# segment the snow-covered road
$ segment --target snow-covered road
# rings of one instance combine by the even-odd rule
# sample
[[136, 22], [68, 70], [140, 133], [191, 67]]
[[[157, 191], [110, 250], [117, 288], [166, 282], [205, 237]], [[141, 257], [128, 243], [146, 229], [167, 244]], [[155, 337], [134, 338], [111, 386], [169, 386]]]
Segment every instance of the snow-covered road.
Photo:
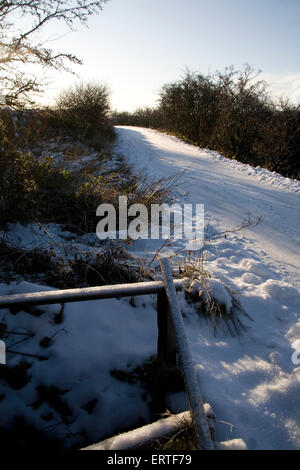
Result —
[[[180, 189], [176, 195], [182, 202], [205, 204], [205, 214], [213, 230], [221, 231], [239, 225], [246, 217], [262, 216], [262, 223], [254, 227], [206, 242], [206, 269], [211, 274], [214, 296], [222, 302], [224, 298], [224, 286], [234, 292], [241, 304], [254, 321], [242, 320], [248, 331], [240, 338], [232, 337], [220, 329], [214, 337], [212, 325], [203, 318], [195, 316], [183, 297], [180, 300], [195, 363], [199, 373], [199, 379], [204, 397], [213, 407], [219, 420], [233, 424], [233, 432], [225, 423], [219, 423], [217, 429], [217, 440], [242, 438], [250, 449], [291, 449], [300, 448], [300, 369], [292, 358], [300, 349], [300, 281], [299, 277], [300, 255], [300, 183], [260, 168], [255, 168], [223, 157], [217, 153], [186, 144], [174, 137], [149, 129], [130, 127], [117, 127], [118, 139], [115, 151], [121, 153], [129, 160], [134, 172], [157, 177], [167, 177], [181, 172]], [[135, 242], [135, 250], [141, 255], [151, 255], [157, 247], [151, 239]], [[169, 396], [173, 411], [183, 411], [183, 396]], [[179, 248], [173, 245], [169, 250]]]
[[223, 157], [216, 152], [201, 149], [183, 142], [176, 138], [150, 129], [122, 126], [117, 127], [119, 151], [129, 158], [134, 170], [145, 172], [156, 177], [168, 176], [183, 173], [179, 180], [181, 191], [189, 193], [182, 198], [186, 203], [205, 204], [206, 216], [213, 217], [221, 230], [239, 225], [248, 215], [254, 216], [262, 216], [263, 220], [262, 224], [243, 233], [254, 245], [265, 251], [267, 256], [272, 260], [280, 264], [287, 277], [300, 285], [300, 182], [288, 179], [264, 169], [252, 167]]

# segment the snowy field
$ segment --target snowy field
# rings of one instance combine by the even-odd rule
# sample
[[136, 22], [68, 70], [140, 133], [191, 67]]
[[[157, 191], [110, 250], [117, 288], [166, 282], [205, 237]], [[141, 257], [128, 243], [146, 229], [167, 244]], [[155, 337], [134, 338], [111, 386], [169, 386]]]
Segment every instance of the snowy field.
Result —
[[[252, 321], [245, 317], [240, 318], [247, 329], [241, 337], [233, 337], [219, 327], [215, 336], [211, 322], [199, 317], [181, 293], [179, 299], [204, 399], [211, 405], [217, 417], [216, 438], [218, 442], [241, 438], [249, 449], [300, 449], [300, 368], [292, 360], [293, 353], [300, 349], [300, 278], [299, 274], [300, 256], [300, 183], [260, 168], [254, 168], [223, 157], [215, 152], [196, 148], [175, 138], [149, 129], [117, 127], [118, 139], [115, 150], [127, 158], [135, 173], [157, 177], [180, 175], [176, 197], [179, 202], [204, 204], [209, 233], [226, 230], [239, 225], [247, 217], [262, 217], [262, 223], [246, 230], [207, 240], [205, 269], [212, 275], [211, 285], [217, 299], [229, 305], [226, 286], [233, 292]], [[54, 324], [62, 306], [42, 307], [43, 314], [36, 316], [23, 311], [14, 316], [6, 310], [0, 311], [0, 322], [5, 323], [8, 330], [29, 331], [36, 335], [13, 348], [17, 351], [46, 355], [47, 361], [29, 361], [28, 383], [21, 388], [7, 392], [7, 387], [0, 381], [0, 426], [8, 426], [14, 416], [24, 416], [28, 422], [52, 436], [63, 436], [66, 448], [82, 444], [82, 431], [92, 442], [112, 435], [119, 430], [146, 423], [149, 419], [149, 410], [139, 385], [121, 382], [109, 374], [112, 369], [130, 370], [156, 353], [157, 335], [155, 298], [144, 296], [136, 299], [133, 307], [128, 299], [97, 301], [65, 305], [62, 324]], [[45, 232], [34, 224], [24, 227], [15, 223], [4, 237], [8, 244], [31, 249], [38, 247], [46, 250], [50, 239], [52, 248], [62, 257], [73, 257], [77, 250], [94, 252], [100, 247], [95, 234], [75, 236], [53, 224], [47, 224]], [[151, 260], [161, 242], [154, 239], [134, 242], [132, 249], [135, 255]], [[0, 285], [0, 295], [49, 289], [49, 287], [23, 282]], [[174, 412], [185, 411], [188, 407], [184, 392], [168, 395], [169, 409]], [[60, 401], [68, 406], [54, 406], [50, 399], [45, 400], [45, 389], [54, 386], [59, 390]], [[12, 367], [18, 365], [21, 357], [8, 354], [8, 364]], [[47, 348], [40, 345], [43, 338], [54, 336]], [[183, 247], [177, 242], [166, 249], [171, 253]], [[17, 342], [20, 336], [10, 337], [11, 342]], [[41, 399], [41, 384], [45, 388]]]

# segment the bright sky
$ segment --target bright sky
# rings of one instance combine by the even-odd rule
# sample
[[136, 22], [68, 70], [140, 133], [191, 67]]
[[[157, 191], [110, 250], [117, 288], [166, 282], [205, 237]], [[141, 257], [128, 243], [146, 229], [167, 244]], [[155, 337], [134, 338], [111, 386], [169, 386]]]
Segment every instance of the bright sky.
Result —
[[[78, 24], [78, 31], [68, 33], [56, 41], [51, 43], [51, 47], [75, 54], [85, 61], [83, 66], [73, 68], [82, 79], [105, 82], [111, 89], [113, 107], [119, 110], [134, 110], [137, 106], [154, 105], [162, 84], [181, 78], [186, 67], [205, 74], [216, 69], [222, 69], [231, 64], [240, 69], [246, 61], [263, 71], [262, 77], [272, 84], [272, 93], [279, 95], [284, 92], [296, 102], [300, 102], [300, 0], [119, 0], [109, 0], [100, 15], [89, 18], [89, 29]], [[51, 71], [52, 82], [49, 86], [45, 96], [49, 100], [61, 89], [74, 82], [76, 77], [66, 74], [56, 74]], [[47, 32], [53, 36], [58, 26], [55, 22]], [[59, 35], [64, 30], [59, 25]]]

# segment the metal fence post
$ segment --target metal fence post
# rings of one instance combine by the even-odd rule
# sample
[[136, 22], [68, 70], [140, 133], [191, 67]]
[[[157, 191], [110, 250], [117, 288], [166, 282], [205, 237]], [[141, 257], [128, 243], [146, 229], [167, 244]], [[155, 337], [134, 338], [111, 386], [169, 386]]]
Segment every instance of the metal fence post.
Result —
[[160, 259], [160, 263], [164, 285], [169, 304], [170, 312], [175, 332], [180, 364], [182, 368], [185, 384], [190, 406], [190, 410], [198, 442], [199, 449], [208, 450], [213, 450], [213, 445], [210, 434], [208, 423], [204, 409], [202, 397], [188, 342], [181, 312], [179, 306], [172, 274], [170, 263], [168, 258], [165, 257]]
[[177, 351], [176, 338], [173, 323], [170, 314], [169, 304], [168, 299], [165, 292], [158, 292], [157, 297], [157, 313], [158, 335], [158, 340], [157, 347], [158, 357], [163, 364], [168, 368], [175, 367], [177, 366]]

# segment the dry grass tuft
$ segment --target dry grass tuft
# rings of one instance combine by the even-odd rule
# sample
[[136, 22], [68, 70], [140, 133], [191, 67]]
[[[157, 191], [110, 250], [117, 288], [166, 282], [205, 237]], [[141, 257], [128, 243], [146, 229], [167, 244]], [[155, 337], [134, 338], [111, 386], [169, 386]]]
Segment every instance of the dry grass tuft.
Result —
[[211, 287], [210, 283], [211, 275], [206, 271], [204, 266], [205, 262], [203, 251], [198, 255], [188, 255], [180, 267], [180, 273], [183, 277], [187, 277], [190, 281], [189, 286], [185, 291], [185, 297], [188, 303], [194, 305], [198, 314], [203, 317], [212, 322], [215, 336], [217, 333], [217, 329], [220, 328], [226, 334], [233, 336], [240, 336], [246, 329], [241, 320], [241, 316], [251, 319], [240, 303], [233, 291], [228, 286], [223, 286], [230, 299], [231, 307], [229, 308], [224, 304], [217, 300]]

